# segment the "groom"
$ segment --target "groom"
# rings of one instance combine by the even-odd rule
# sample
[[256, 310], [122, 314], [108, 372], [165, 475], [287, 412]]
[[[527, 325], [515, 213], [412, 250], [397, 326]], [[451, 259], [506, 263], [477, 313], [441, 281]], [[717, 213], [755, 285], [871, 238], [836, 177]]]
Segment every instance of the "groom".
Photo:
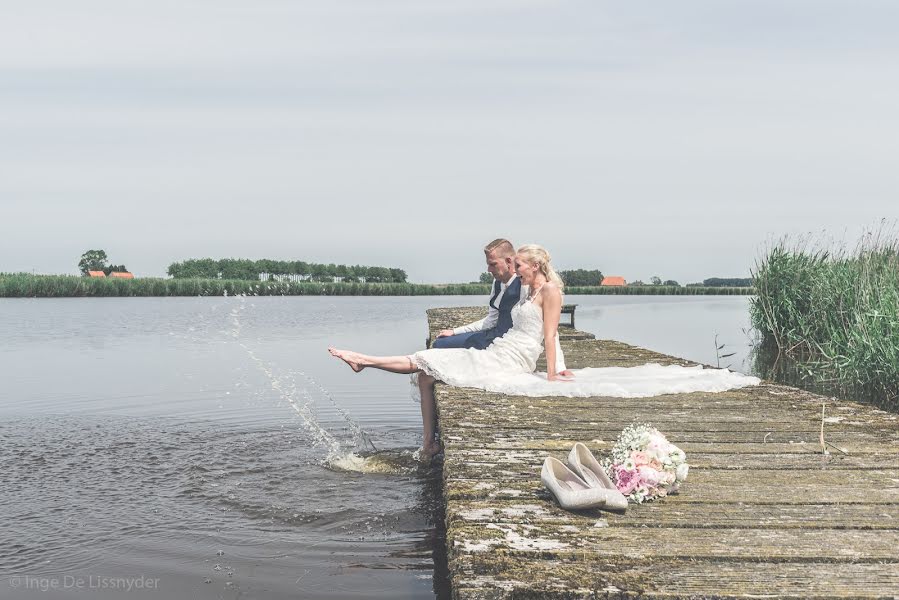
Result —
[[[510, 241], [501, 238], [491, 242], [484, 248], [487, 270], [494, 278], [494, 282], [487, 315], [484, 319], [459, 327], [440, 331], [431, 348], [463, 348], [486, 349], [495, 339], [504, 335], [512, 326], [511, 310], [523, 298], [527, 297], [529, 286], [522, 286], [514, 267], [515, 250]], [[557, 334], [556, 338], [557, 374], [564, 376], [572, 375], [565, 367], [564, 360]]]

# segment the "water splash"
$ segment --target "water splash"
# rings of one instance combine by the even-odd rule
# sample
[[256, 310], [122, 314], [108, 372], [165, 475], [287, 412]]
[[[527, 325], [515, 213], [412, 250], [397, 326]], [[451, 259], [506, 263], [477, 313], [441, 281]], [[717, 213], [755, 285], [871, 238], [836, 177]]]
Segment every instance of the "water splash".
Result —
[[333, 470], [372, 474], [410, 474], [420, 469], [422, 465], [418, 460], [417, 453], [407, 449], [403, 450], [380, 451], [372, 454], [358, 454], [351, 452], [331, 457], [326, 465]]
[[255, 351], [242, 340], [241, 335], [242, 324], [240, 317], [246, 307], [245, 294], [239, 294], [240, 302], [230, 312], [232, 326], [229, 334], [266, 376], [271, 387], [301, 418], [305, 429], [310, 432], [316, 445], [323, 445], [327, 448], [326, 465], [339, 465], [335, 468], [343, 470], [365, 472], [388, 472], [375, 470], [363, 470], [352, 466], [365, 464], [366, 459], [342, 447], [340, 441], [318, 423], [314, 413], [315, 399], [309, 388], [313, 388], [330, 402], [336, 411], [346, 422], [352, 434], [356, 446], [366, 446], [377, 451], [368, 433], [338, 405], [331, 394], [311, 376], [301, 371], [295, 372], [305, 380], [307, 386], [300, 388], [296, 385], [293, 374], [279, 375], [275, 373], [270, 364], [259, 357]]

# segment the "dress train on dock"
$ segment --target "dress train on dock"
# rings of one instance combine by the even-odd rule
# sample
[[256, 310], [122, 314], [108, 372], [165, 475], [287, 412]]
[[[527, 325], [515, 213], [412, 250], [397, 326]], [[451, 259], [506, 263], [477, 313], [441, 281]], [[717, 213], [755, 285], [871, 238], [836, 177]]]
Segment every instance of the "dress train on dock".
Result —
[[[531, 301], [525, 301], [512, 309], [513, 327], [485, 350], [469, 349], [431, 349], [418, 352], [411, 357], [416, 366], [438, 380], [453, 386], [470, 387], [511, 395], [536, 397], [543, 396], [582, 397], [598, 396], [631, 398], [648, 397], [671, 393], [718, 392], [758, 384], [760, 379], [723, 369], [706, 368], [700, 365], [689, 367], [651, 363], [635, 367], [605, 367], [573, 370], [574, 378], [566, 381], [548, 381], [545, 373], [535, 373], [536, 362], [543, 349], [543, 327], [542, 312]], [[417, 381], [417, 374], [413, 374], [413, 398], [420, 399]]]

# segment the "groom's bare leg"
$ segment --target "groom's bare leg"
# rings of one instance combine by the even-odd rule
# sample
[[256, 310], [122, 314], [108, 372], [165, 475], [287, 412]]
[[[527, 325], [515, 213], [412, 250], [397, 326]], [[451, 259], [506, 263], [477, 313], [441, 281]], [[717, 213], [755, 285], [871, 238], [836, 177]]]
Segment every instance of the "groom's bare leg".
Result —
[[421, 409], [423, 425], [423, 445], [421, 453], [423, 458], [430, 458], [439, 451], [439, 446], [436, 440], [436, 406], [434, 394], [434, 390], [435, 378], [425, 373], [420, 373], [418, 382], [421, 400]]
[[420, 371], [414, 364], [409, 356], [374, 356], [366, 355], [352, 351], [329, 348], [330, 354], [345, 361], [356, 373], [367, 367], [375, 368], [395, 373], [406, 374], [412, 373]]

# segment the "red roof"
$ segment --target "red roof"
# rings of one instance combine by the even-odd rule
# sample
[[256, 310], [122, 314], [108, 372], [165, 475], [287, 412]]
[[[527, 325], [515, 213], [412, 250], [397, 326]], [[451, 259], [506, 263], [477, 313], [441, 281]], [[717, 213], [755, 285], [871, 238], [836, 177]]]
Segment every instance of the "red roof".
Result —
[[602, 280], [601, 285], [604, 286], [627, 286], [626, 282], [624, 278], [619, 276], [607, 276]]
[[106, 277], [106, 275], [104, 271], [88, 271], [89, 276], [92, 277]]
[[133, 279], [134, 277], [132, 273], [128, 272], [111, 272], [110, 277], [124, 278], [129, 279]]

